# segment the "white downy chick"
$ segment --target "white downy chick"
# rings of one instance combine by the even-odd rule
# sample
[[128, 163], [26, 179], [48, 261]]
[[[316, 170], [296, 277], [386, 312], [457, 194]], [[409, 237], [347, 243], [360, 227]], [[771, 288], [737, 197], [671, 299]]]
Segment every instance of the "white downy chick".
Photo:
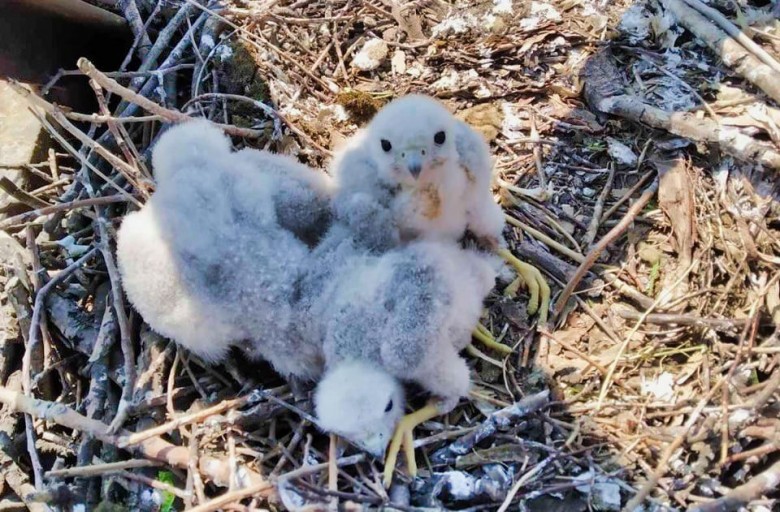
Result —
[[347, 360], [327, 372], [317, 387], [314, 399], [315, 403], [315, 410], [320, 427], [327, 431], [336, 433], [376, 457], [382, 456], [393, 433], [394, 428], [404, 413], [404, 391], [398, 380], [371, 363], [355, 360]]
[[336, 181], [334, 212], [339, 220], [348, 224], [360, 241], [375, 250], [382, 251], [418, 237], [458, 240], [469, 230], [493, 248], [502, 244], [503, 212], [491, 195], [492, 162], [488, 145], [479, 133], [455, 117], [438, 101], [423, 95], [407, 95], [388, 104], [338, 152], [331, 166], [331, 173]]
[[[440, 411], [452, 410], [460, 398], [467, 395], [470, 385], [469, 369], [459, 352], [469, 343], [472, 329], [481, 315], [483, 299], [493, 286], [499, 260], [495, 256], [477, 251], [463, 249], [454, 242], [421, 241], [402, 245], [381, 255], [356, 252], [338, 272], [338, 276], [325, 285], [310, 313], [311, 317], [320, 319], [323, 348], [329, 370], [317, 388], [317, 414], [337, 411], [345, 418], [356, 418], [347, 431], [337, 429], [335, 424], [326, 424], [360, 446], [371, 447], [372, 453], [382, 453], [389, 438], [383, 432], [392, 431], [405, 405], [394, 398], [393, 406], [399, 405], [399, 412], [392, 409], [382, 417], [378, 412], [388, 395], [387, 379], [413, 381], [442, 400]], [[339, 384], [349, 372], [343, 366], [352, 367], [356, 361], [369, 365], [374, 385], [343, 386]], [[366, 403], [370, 413], [363, 413], [361, 404]], [[378, 431], [384, 434], [381, 438], [371, 436]]]
[[[127, 215], [118, 233], [117, 254], [124, 287], [131, 302], [153, 329], [173, 339], [206, 360], [214, 362], [223, 359], [231, 345], [238, 346], [253, 356], [268, 360], [281, 374], [316, 379], [323, 370], [321, 347], [291, 336], [292, 326], [297, 323], [295, 303], [298, 281], [310, 255], [307, 222], [326, 222], [329, 187], [325, 176], [287, 157], [254, 150], [231, 152], [229, 140], [221, 131], [206, 121], [194, 121], [168, 129], [154, 147], [152, 160], [159, 187], [145, 206], [138, 212]], [[294, 214], [299, 208], [306, 213], [299, 218]], [[283, 223], [298, 229], [299, 233], [285, 227]], [[284, 204], [288, 197], [293, 205]]]

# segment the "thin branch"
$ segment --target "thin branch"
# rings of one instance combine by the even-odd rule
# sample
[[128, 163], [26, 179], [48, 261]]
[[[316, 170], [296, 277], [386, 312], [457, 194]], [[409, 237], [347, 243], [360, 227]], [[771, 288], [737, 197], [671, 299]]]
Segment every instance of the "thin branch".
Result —
[[613, 228], [590, 250], [572, 278], [562, 292], [557, 301], [554, 307], [554, 316], [560, 315], [573, 292], [607, 246], [614, 242], [617, 238], [623, 234], [639, 213], [647, 204], [655, 194], [658, 188], [658, 180], [655, 180], [645, 191], [629, 209], [626, 214], [617, 225]]
[[[104, 443], [117, 447], [118, 437], [110, 433], [106, 423], [87, 418], [63, 404], [31, 398], [5, 387], [0, 387], [0, 403], [7, 405], [13, 410], [76, 430], [87, 433]], [[132, 452], [149, 459], [162, 462], [181, 469], [186, 469], [189, 461], [189, 448], [176, 446], [158, 437], [149, 439], [136, 446]], [[201, 456], [199, 462], [199, 472], [217, 485], [226, 487], [228, 483], [228, 460], [210, 456]], [[253, 486], [262, 490], [256, 493], [273, 501], [276, 497], [273, 489], [264, 476], [247, 467], [240, 468], [243, 479], [247, 486]], [[120, 436], [130, 435], [127, 431], [119, 431]]]
[[[121, 85], [101, 72], [88, 60], [82, 57], [77, 64], [80, 70], [90, 78], [94, 80], [103, 88], [121, 97], [125, 100], [136, 104], [148, 111], [164, 118], [170, 122], [180, 123], [189, 121], [193, 119], [189, 116], [181, 112], [165, 108], [133, 91]], [[231, 125], [227, 125], [216, 123], [214, 124], [228, 134], [240, 137], [253, 138], [260, 138], [265, 135], [265, 131], [241, 128]]]

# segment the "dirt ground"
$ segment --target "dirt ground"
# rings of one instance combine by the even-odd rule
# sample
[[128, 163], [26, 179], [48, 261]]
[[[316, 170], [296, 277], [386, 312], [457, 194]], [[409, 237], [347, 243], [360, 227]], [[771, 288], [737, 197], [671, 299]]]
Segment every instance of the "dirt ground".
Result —
[[[23, 169], [44, 183], [27, 187], [4, 184], [11, 205], [3, 205], [0, 278], [3, 285], [0, 335], [0, 508], [113, 510], [324, 509], [616, 511], [620, 510], [779, 511], [780, 451], [780, 179], [780, 26], [777, 3], [742, 0], [655, 0], [423, 1], [358, 0], [238, 1], [214, 3], [132, 0], [107, 7], [129, 20], [136, 41], [121, 69], [96, 69], [88, 60], [70, 64], [47, 83], [21, 90], [53, 137], [53, 149]], [[449, 414], [425, 423], [415, 431], [419, 477], [410, 480], [401, 464], [389, 492], [381, 486], [381, 463], [345, 445], [334, 445], [311, 424], [309, 394], [294, 390], [264, 365], [246, 365], [238, 354], [222, 366], [211, 367], [150, 330], [123, 297], [113, 256], [114, 236], [124, 214], [142, 206], [155, 188], [148, 152], [163, 124], [202, 116], [227, 126], [236, 147], [249, 146], [295, 155], [307, 164], [323, 169], [336, 149], [389, 100], [414, 91], [435, 96], [489, 139], [495, 159], [495, 196], [507, 213], [506, 237], [513, 254], [541, 269], [553, 292], [547, 323], [527, 311], [528, 290], [508, 277], [491, 292], [482, 324], [512, 352], [508, 355], [476, 345], [469, 353], [474, 391]], [[85, 75], [93, 80], [97, 112], [75, 112], [45, 100], [60, 78]], [[414, 407], [425, 404], [426, 395], [410, 387]]]

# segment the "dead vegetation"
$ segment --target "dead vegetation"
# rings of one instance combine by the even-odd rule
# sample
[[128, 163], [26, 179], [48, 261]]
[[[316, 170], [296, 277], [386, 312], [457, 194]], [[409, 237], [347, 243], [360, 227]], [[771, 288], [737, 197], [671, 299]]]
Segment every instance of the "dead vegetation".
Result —
[[[3, 341], [0, 345], [0, 440], [4, 507], [21, 502], [31, 510], [84, 504], [103, 510], [243, 510], [261, 508], [430, 508], [495, 510], [646, 510], [777, 510], [780, 469], [780, 338], [780, 212], [777, 177], [780, 112], [775, 91], [780, 75], [771, 62], [780, 52], [780, 26], [768, 3], [714, 1], [711, 6], [763, 49], [766, 56], [725, 36], [734, 26], [676, 21], [681, 11], [712, 17], [698, 0], [627, 1], [572, 0], [520, 2], [360, 1], [234, 2], [224, 5], [133, 0], [121, 4], [139, 42], [127, 67], [109, 74], [82, 60], [71, 73], [90, 77], [101, 108], [97, 113], [73, 113], [21, 90], [59, 145], [27, 170], [47, 183], [30, 191], [0, 182], [14, 201], [34, 210], [1, 219]], [[124, 213], [143, 204], [154, 187], [147, 153], [162, 123], [203, 115], [227, 127], [235, 142], [294, 154], [320, 167], [336, 147], [389, 98], [419, 91], [437, 96], [491, 139], [497, 164], [496, 194], [505, 206], [512, 252], [540, 267], [553, 285], [554, 306], [549, 325], [540, 326], [525, 314], [525, 290], [495, 290], [485, 324], [512, 354], [472, 352], [475, 384], [471, 400], [416, 432], [421, 477], [412, 482], [400, 475], [388, 493], [381, 486], [380, 463], [328, 440], [312, 426], [307, 394], [291, 389], [262, 364], [244, 368], [240, 360], [212, 369], [150, 331], [124, 301], [111, 254], [113, 235]]]

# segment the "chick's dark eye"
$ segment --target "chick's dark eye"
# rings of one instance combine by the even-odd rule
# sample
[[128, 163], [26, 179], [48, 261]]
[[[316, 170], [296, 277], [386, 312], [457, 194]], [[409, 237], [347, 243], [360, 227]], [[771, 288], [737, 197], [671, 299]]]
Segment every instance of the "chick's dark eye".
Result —
[[440, 145], [444, 143], [446, 139], [446, 135], [444, 131], [438, 131], [434, 136], [434, 142], [439, 145]]
[[382, 149], [386, 152], [388, 152], [392, 149], [392, 145], [391, 144], [388, 140], [384, 139], [381, 140], [381, 145]]
[[393, 407], [393, 400], [391, 399], [387, 404], [384, 412], [390, 412]]

